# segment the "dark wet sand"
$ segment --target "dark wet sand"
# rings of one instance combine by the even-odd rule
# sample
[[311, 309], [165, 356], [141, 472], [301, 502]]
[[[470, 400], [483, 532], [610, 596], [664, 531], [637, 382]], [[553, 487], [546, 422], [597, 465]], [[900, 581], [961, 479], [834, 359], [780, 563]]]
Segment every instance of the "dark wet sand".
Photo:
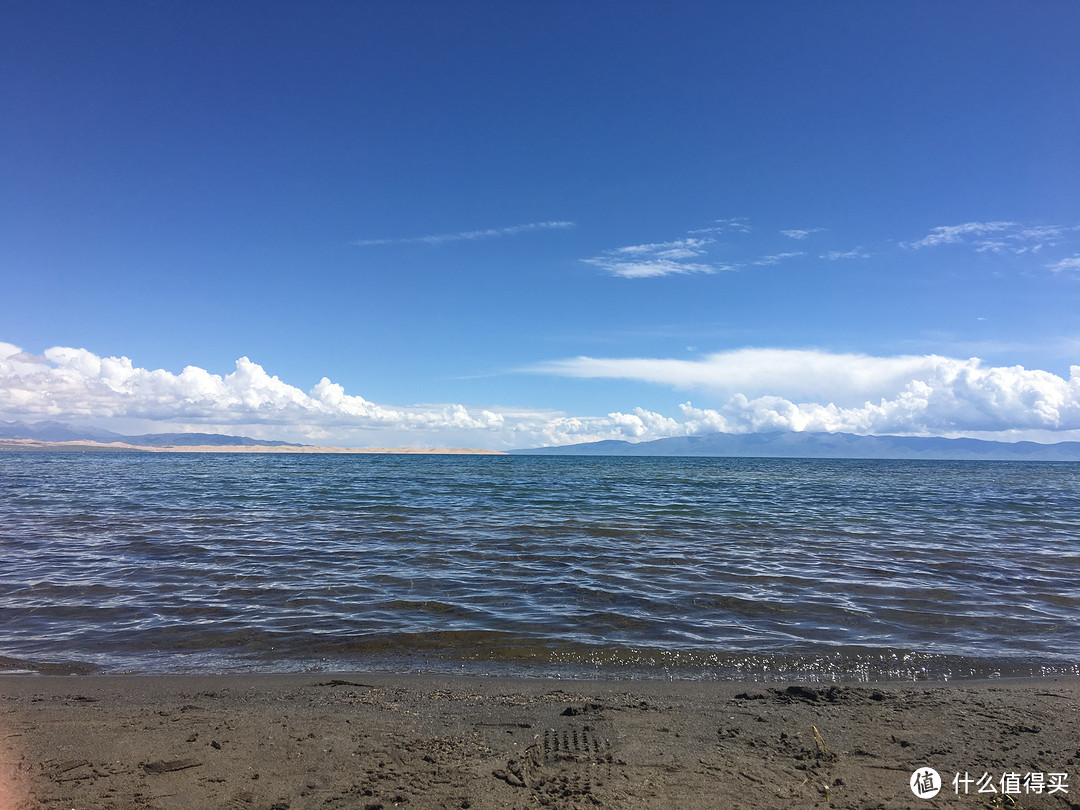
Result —
[[[589, 682], [315, 673], [302, 675], [159, 677], [0, 676], [0, 808], [184, 808], [618, 808], [726, 808], [1080, 807], [1080, 679], [894, 685], [802, 686], [629, 681]], [[1068, 793], [976, 794], [957, 797], [951, 782], [956, 772], [999, 779], [1007, 772], [1067, 773]], [[945, 788], [933, 801], [916, 798], [908, 784], [913, 770], [933, 766], [945, 777]]]

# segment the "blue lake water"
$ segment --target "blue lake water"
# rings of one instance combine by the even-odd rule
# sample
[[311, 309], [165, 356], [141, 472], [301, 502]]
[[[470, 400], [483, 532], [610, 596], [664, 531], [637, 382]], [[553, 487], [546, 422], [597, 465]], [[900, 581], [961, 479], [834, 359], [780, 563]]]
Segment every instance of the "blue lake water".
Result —
[[1058, 463], [574, 457], [7, 453], [0, 453], [0, 670], [19, 671], [62, 662], [108, 672], [387, 670], [588, 677], [859, 680], [984, 677], [989, 675], [1080, 674], [1080, 464]]

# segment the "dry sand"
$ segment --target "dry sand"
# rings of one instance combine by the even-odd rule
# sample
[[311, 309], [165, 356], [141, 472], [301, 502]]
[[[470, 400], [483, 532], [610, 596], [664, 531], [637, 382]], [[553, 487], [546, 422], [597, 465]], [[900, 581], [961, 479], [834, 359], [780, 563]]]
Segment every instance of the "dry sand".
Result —
[[[840, 686], [620, 681], [596, 682], [317, 673], [301, 675], [166, 677], [0, 676], [0, 808], [253, 808], [757, 808], [1080, 807], [1080, 681], [1070, 679], [978, 683]], [[978, 794], [978, 780], [987, 772], [1000, 791], [1003, 775], [1041, 773], [1047, 785], [1041, 793]], [[912, 772], [928, 765], [943, 774], [945, 787], [932, 801], [916, 797], [908, 786]], [[957, 797], [951, 781], [957, 772], [971, 775], [970, 795]], [[1049, 793], [1049, 782], [1065, 782], [1068, 792]]]

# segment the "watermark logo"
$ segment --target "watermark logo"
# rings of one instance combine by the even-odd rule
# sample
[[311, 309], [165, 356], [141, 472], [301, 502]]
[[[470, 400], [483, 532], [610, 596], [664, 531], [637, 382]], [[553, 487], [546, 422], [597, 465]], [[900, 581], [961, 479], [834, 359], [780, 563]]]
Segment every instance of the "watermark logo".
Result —
[[957, 772], [952, 782], [956, 795], [966, 795], [972, 792], [1007, 795], [1054, 793], [1069, 794], [1068, 776], [1068, 772], [1029, 772], [1023, 773], [1016, 771], [1004, 772], [997, 780], [993, 774], [985, 771], [981, 777], [976, 778], [965, 771], [962, 776]]
[[[1015, 795], [1069, 793], [1069, 773], [1064, 771], [1043, 772], [1039, 771], [1007, 771], [997, 774], [985, 771], [980, 777], [966, 771], [956, 773], [951, 782], [955, 795], [988, 794], [997, 794], [1008, 797]], [[922, 799], [930, 799], [938, 795], [943, 787], [941, 775], [934, 768], [922, 767], [912, 773], [909, 784], [913, 794]]]
[[938, 772], [932, 768], [927, 767], [918, 769], [912, 773], [910, 780], [910, 786], [913, 793], [918, 797], [924, 799], [929, 799], [934, 797], [940, 792], [942, 785], [942, 781]]

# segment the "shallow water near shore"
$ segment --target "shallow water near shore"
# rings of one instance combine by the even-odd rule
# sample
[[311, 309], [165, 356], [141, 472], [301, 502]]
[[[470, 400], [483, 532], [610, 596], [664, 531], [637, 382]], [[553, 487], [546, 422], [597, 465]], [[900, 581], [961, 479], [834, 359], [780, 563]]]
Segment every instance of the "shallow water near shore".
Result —
[[572, 457], [2, 453], [0, 468], [0, 670], [178, 672], [368, 670], [581, 677], [872, 681], [1080, 673], [1080, 465], [1067, 463]]

